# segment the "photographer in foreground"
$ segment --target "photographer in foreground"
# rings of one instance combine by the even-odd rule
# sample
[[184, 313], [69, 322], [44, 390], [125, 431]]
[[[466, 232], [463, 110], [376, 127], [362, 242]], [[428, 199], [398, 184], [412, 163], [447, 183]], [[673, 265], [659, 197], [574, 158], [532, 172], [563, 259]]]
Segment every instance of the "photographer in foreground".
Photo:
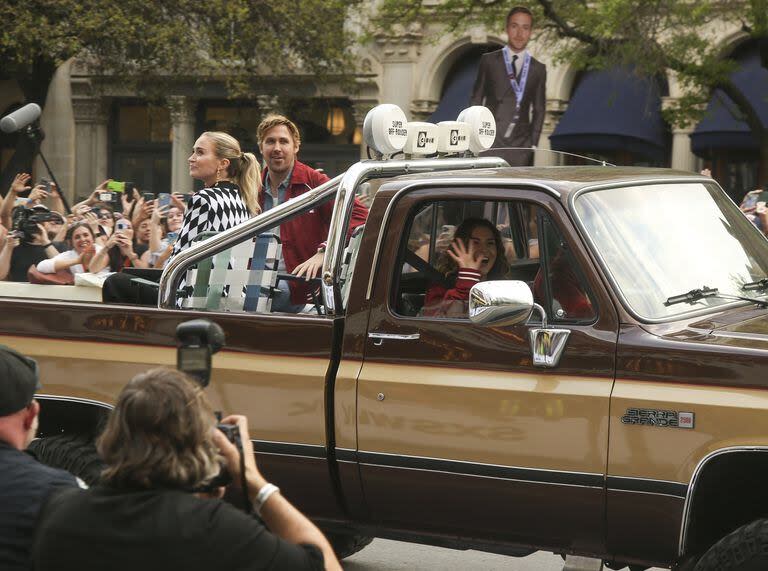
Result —
[[271, 531], [254, 518], [217, 498], [224, 488], [211, 488], [209, 484], [219, 473], [221, 455], [234, 484], [241, 482], [240, 452], [216, 427], [216, 420], [202, 389], [180, 372], [158, 368], [134, 377], [120, 394], [97, 446], [106, 464], [100, 485], [82, 493], [65, 492], [50, 499], [42, 513], [33, 550], [34, 567], [39, 571], [76, 569], [80, 571], [109, 569], [119, 571], [183, 569], [187, 571], [219, 569], [262, 570], [341, 569], [330, 545], [320, 531], [263, 478], [256, 466], [245, 417], [229, 416], [222, 423], [238, 426], [242, 442], [247, 496]]
[[33, 534], [40, 509], [48, 495], [59, 488], [74, 488], [79, 485], [75, 477], [69, 473], [43, 465], [25, 451], [36, 434], [41, 405], [34, 398], [36, 391], [41, 388], [36, 362], [8, 347], [0, 345], [0, 568], [4, 571], [28, 571], [32, 569], [31, 553]]

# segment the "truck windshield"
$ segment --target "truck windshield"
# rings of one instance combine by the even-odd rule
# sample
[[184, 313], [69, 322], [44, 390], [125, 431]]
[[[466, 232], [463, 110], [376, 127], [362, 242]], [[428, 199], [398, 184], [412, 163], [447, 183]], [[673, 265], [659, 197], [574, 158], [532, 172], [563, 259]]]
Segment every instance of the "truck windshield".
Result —
[[[593, 190], [582, 194], [575, 200], [575, 212], [596, 252], [630, 310], [641, 319], [661, 320], [692, 311], [734, 302], [720, 297], [704, 297], [692, 303], [664, 304], [670, 297], [705, 286], [716, 288], [723, 294], [744, 295], [743, 285], [768, 276], [768, 241], [717, 186], [698, 183], [670, 183]], [[751, 292], [750, 296], [765, 299], [764, 291]]]

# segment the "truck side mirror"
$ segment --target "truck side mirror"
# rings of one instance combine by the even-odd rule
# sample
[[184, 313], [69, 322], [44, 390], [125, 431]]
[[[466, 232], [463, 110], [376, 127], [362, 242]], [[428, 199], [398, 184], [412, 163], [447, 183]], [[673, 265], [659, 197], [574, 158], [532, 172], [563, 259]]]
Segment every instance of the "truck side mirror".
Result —
[[511, 280], [503, 280], [501, 281], [488, 281], [478, 283], [471, 288], [469, 299], [469, 318], [473, 324], [490, 327], [514, 325], [526, 322], [531, 315], [534, 305], [532, 292], [526, 282]]
[[178, 343], [177, 358], [177, 368], [199, 382], [203, 388], [209, 384], [212, 365], [212, 355], [219, 351], [225, 344], [225, 336], [221, 327], [217, 324], [205, 319], [196, 319], [178, 324], [176, 331], [176, 338]]
[[529, 332], [533, 366], [553, 369], [557, 366], [565, 348], [571, 330], [548, 328], [546, 312], [539, 304], [534, 303], [532, 293], [528, 285], [521, 281], [508, 280], [506, 281], [490, 281], [478, 283], [470, 289], [469, 308], [469, 317], [472, 323], [486, 327], [516, 325], [527, 322], [534, 309], [541, 315], [541, 327], [534, 327]]

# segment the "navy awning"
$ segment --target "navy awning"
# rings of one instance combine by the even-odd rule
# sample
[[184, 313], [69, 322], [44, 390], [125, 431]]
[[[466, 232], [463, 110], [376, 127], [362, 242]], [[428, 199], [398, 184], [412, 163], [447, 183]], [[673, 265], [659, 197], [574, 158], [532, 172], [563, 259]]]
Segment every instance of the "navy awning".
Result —
[[665, 162], [667, 157], [667, 127], [661, 116], [660, 88], [657, 82], [640, 77], [625, 69], [615, 68], [587, 72], [576, 88], [566, 110], [550, 138], [552, 149], [577, 153], [614, 151], [621, 150], [639, 154], [659, 162]]
[[[755, 151], [759, 150], [759, 142], [749, 128], [738, 108], [729, 97], [719, 90], [715, 90], [702, 120], [691, 135], [691, 147], [694, 153], [705, 156], [711, 150], [725, 149], [730, 150]], [[754, 50], [740, 60], [740, 68], [731, 74], [731, 79], [739, 90], [744, 94], [757, 111], [763, 126], [768, 125], [768, 70], [762, 67], [758, 51]]]
[[443, 89], [442, 97], [435, 111], [426, 121], [436, 123], [442, 121], [455, 121], [461, 111], [469, 106], [472, 91], [479, 67], [481, 53], [470, 53], [457, 62], [450, 71]]

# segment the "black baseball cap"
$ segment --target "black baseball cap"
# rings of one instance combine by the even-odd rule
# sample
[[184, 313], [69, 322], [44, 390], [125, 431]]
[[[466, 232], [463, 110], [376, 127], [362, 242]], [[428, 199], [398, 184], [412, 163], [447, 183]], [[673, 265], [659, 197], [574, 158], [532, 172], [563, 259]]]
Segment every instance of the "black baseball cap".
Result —
[[33, 399], [35, 392], [42, 387], [40, 383], [37, 364], [35, 360], [31, 359], [4, 345], [0, 345], [0, 416], [10, 415], [24, 409]]

